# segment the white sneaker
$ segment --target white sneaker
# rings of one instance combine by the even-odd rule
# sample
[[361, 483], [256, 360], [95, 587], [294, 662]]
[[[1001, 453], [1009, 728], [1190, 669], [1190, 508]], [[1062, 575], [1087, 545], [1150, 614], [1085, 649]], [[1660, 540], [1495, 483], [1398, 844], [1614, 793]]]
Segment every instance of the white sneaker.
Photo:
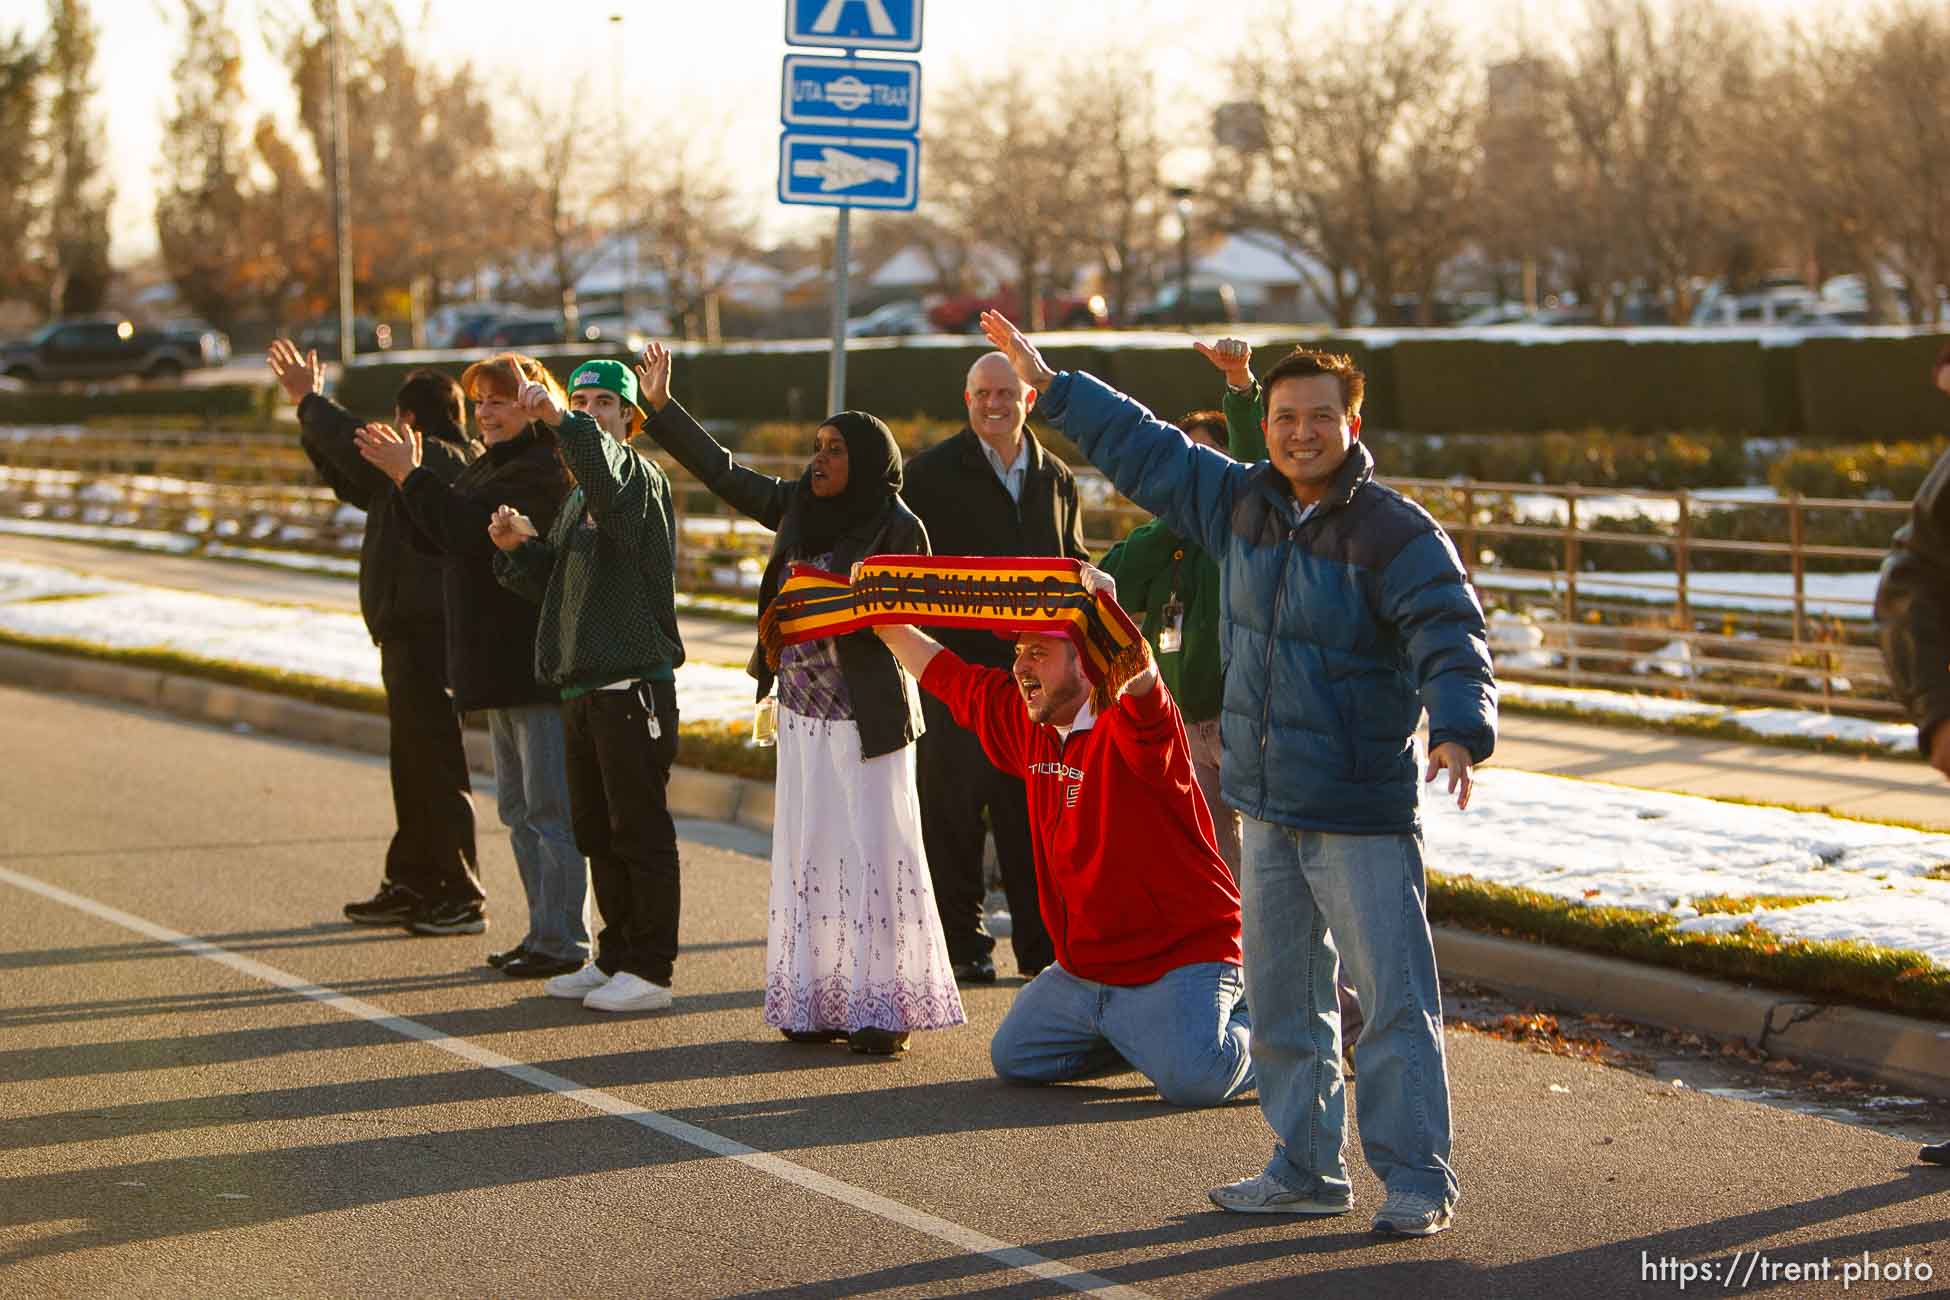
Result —
[[1352, 1207], [1352, 1199], [1299, 1191], [1288, 1187], [1268, 1173], [1263, 1172], [1234, 1183], [1212, 1189], [1208, 1194], [1209, 1199], [1220, 1208], [1236, 1213], [1289, 1214], [1312, 1216], [1330, 1216], [1348, 1213]]
[[1410, 1191], [1389, 1191], [1382, 1209], [1375, 1216], [1372, 1226], [1374, 1232], [1414, 1236], [1433, 1235], [1449, 1229], [1453, 1221], [1453, 1202], [1446, 1198], [1438, 1200]]
[[583, 1000], [591, 993], [605, 986], [611, 978], [596, 965], [591, 963], [572, 973], [552, 977], [544, 983], [544, 991], [550, 996], [568, 999]]
[[600, 987], [590, 992], [583, 1000], [583, 1006], [594, 1010], [616, 1012], [654, 1011], [671, 1007], [674, 997], [667, 987], [655, 984], [629, 972], [620, 972]]

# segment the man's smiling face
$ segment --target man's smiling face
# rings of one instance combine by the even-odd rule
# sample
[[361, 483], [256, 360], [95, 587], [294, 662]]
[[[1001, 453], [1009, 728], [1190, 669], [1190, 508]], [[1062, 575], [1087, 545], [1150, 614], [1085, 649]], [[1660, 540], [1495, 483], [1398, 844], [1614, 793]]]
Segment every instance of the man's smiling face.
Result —
[[1359, 437], [1360, 417], [1347, 417], [1341, 383], [1334, 374], [1319, 374], [1281, 379], [1267, 392], [1264, 428], [1270, 461], [1292, 488], [1296, 499], [1305, 504], [1315, 504]]

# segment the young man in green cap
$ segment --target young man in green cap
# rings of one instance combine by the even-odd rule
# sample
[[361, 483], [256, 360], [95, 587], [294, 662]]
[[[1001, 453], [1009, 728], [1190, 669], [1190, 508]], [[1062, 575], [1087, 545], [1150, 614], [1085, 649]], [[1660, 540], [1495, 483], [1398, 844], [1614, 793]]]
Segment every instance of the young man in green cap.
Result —
[[571, 373], [566, 413], [542, 384], [526, 384], [519, 398], [529, 417], [554, 430], [563, 462], [577, 482], [544, 539], [513, 507], [500, 507], [490, 527], [500, 582], [540, 604], [535, 677], [561, 692], [571, 808], [577, 846], [587, 855], [603, 924], [593, 965], [548, 980], [545, 991], [602, 1011], [649, 1011], [670, 1006], [680, 904], [679, 856], [664, 792], [678, 746], [674, 670], [684, 659], [674, 611], [674, 507], [669, 479], [625, 441], [642, 423], [634, 374], [618, 361], [598, 360], [581, 364]]

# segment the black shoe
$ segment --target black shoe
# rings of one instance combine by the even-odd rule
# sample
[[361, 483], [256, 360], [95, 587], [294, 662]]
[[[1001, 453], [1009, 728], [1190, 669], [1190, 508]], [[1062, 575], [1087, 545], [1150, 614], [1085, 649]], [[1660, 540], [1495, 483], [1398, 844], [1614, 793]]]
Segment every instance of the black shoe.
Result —
[[478, 934], [486, 930], [488, 924], [483, 903], [476, 901], [449, 901], [431, 903], [416, 909], [406, 923], [406, 928], [417, 934], [442, 935]]
[[1934, 1145], [1923, 1147], [1919, 1154], [1921, 1160], [1940, 1165], [1950, 1165], [1950, 1140]]
[[488, 953], [485, 960], [487, 965], [496, 969], [504, 969], [509, 963], [528, 955], [524, 944], [519, 944], [513, 948]]
[[956, 962], [952, 968], [957, 984], [994, 984], [997, 979], [996, 970], [992, 959], [985, 955], [963, 962]]
[[345, 917], [354, 923], [366, 925], [400, 925], [410, 918], [419, 902], [417, 894], [404, 886], [385, 882], [371, 899], [346, 904], [343, 909]]
[[874, 1028], [865, 1028], [852, 1031], [846, 1037], [852, 1051], [859, 1054], [894, 1056], [904, 1054], [909, 1050], [910, 1034], [904, 1031], [898, 1032]]
[[823, 1044], [847, 1042], [850, 1036], [846, 1030], [821, 1030], [803, 1031], [781, 1030], [782, 1035], [791, 1042], [805, 1044]]
[[541, 954], [523, 952], [521, 955], [506, 962], [500, 967], [502, 974], [510, 978], [521, 979], [548, 978], [578, 971], [586, 964], [582, 959], [553, 957]]

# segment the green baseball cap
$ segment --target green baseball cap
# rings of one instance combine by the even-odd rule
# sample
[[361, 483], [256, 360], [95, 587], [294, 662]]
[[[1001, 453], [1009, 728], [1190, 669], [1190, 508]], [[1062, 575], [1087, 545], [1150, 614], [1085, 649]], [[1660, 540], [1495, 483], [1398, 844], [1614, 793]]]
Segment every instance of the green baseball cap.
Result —
[[570, 392], [582, 388], [601, 388], [615, 393], [623, 403], [642, 409], [637, 401], [638, 389], [636, 376], [628, 366], [615, 360], [599, 359], [584, 362], [573, 371], [568, 387]]

